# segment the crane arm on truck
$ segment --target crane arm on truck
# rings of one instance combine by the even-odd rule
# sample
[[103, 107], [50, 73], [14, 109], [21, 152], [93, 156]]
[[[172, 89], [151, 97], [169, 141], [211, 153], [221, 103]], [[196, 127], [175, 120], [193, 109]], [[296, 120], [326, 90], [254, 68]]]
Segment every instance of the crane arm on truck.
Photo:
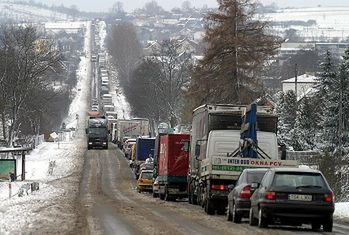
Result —
[[242, 119], [241, 131], [240, 138], [240, 146], [235, 150], [232, 153], [228, 154], [228, 157], [232, 157], [253, 158], [258, 158], [267, 159], [265, 158], [271, 159], [271, 157], [264, 151], [258, 146], [257, 133], [257, 104], [253, 103], [248, 106], [243, 114]]

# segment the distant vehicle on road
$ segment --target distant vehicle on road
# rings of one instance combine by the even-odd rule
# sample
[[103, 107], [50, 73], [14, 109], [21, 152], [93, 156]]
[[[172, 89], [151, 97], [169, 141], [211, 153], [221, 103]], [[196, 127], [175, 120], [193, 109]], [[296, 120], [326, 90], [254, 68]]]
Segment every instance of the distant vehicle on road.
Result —
[[142, 170], [139, 175], [139, 177], [137, 181], [137, 190], [139, 193], [143, 191], [152, 191], [153, 175], [153, 171], [151, 170]]
[[228, 221], [232, 221], [235, 223], [240, 223], [242, 218], [248, 218], [250, 209], [250, 198], [258, 185], [261, 181], [263, 177], [267, 170], [267, 168], [252, 168], [248, 169], [244, 169], [235, 185], [229, 185], [229, 190], [231, 190], [228, 195], [227, 218]]
[[101, 147], [105, 149], [108, 149], [108, 134], [109, 136], [107, 124], [107, 119], [103, 117], [94, 116], [90, 116], [89, 120], [88, 121], [88, 128], [86, 128], [87, 140], [87, 148], [90, 149], [94, 147]]
[[333, 193], [326, 180], [320, 171], [304, 168], [271, 168], [266, 172], [260, 185], [251, 197], [250, 222], [251, 225], [258, 225], [260, 227], [266, 227], [270, 224], [281, 224], [301, 226], [303, 224], [311, 224], [312, 230], [316, 231], [320, 229], [322, 224], [324, 232], [331, 232], [333, 227], [334, 199]]

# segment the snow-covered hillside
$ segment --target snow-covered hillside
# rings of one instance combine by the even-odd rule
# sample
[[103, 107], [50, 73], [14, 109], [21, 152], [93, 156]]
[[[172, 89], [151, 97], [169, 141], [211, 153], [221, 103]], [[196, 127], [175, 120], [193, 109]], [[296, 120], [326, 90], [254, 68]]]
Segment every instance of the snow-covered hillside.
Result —
[[47, 9], [37, 7], [33, 6], [14, 3], [8, 3], [0, 2], [0, 19], [10, 19], [19, 22], [44, 22], [48, 21], [67, 20], [71, 19], [71, 16]]
[[[311, 8], [289, 9], [285, 9], [279, 10], [275, 13], [270, 13], [265, 15], [264, 18], [269, 21], [274, 22], [299, 21], [307, 22], [311, 20], [315, 20], [317, 25], [305, 26], [290, 26], [294, 29], [299, 30], [299, 36], [312, 40], [321, 38], [323, 39], [336, 37], [341, 40], [345, 40], [349, 35], [349, 6], [344, 7], [319, 7]], [[280, 33], [288, 28], [283, 26], [275, 27], [273, 29]]]

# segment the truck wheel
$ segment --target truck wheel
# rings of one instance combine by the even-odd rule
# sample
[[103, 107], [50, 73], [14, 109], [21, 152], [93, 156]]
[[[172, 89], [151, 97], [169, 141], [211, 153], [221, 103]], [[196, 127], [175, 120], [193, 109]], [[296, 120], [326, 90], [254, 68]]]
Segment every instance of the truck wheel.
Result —
[[189, 195], [189, 200], [190, 202], [188, 203], [195, 205], [197, 204], [197, 199], [193, 192], [192, 191]]
[[92, 148], [89, 146], [86, 148], [89, 150]]
[[105, 149], [108, 149], [108, 143], [105, 147]]
[[214, 215], [215, 211], [215, 209], [212, 204], [212, 202], [208, 199], [206, 199], [205, 208], [205, 212], [209, 215]]
[[173, 199], [169, 194], [167, 186], [165, 188], [165, 194], [164, 198], [165, 196], [164, 200], [167, 201], [173, 201]]
[[160, 193], [159, 191], [159, 197], [162, 201], [163, 200], [165, 199], [165, 195]]
[[197, 205], [197, 197], [196, 194], [195, 196], [193, 192], [192, 198], [193, 204], [196, 205]]

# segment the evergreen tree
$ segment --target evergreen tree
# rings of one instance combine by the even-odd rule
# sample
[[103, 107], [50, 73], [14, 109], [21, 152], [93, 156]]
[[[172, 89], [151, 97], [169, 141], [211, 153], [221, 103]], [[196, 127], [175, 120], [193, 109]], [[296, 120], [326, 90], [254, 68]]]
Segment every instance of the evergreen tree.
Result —
[[317, 86], [318, 92], [318, 96], [319, 100], [325, 98], [327, 98], [323, 96], [327, 96], [330, 91], [334, 89], [332, 86], [333, 83], [336, 79], [337, 75], [336, 71], [338, 70], [333, 62], [333, 59], [331, 54], [330, 51], [327, 51], [324, 56], [324, 61], [320, 64], [320, 68], [321, 70], [319, 74], [319, 78], [318, 80], [319, 84]]
[[321, 139], [319, 148], [324, 151], [334, 154], [339, 152], [342, 156], [344, 151], [348, 149], [348, 136], [344, 130], [348, 127], [349, 118], [348, 120], [349, 104], [349, 92], [348, 88], [349, 80], [349, 50], [347, 49], [339, 67], [339, 71], [337, 74], [333, 65], [326, 55], [322, 75], [320, 82], [318, 96], [321, 96], [322, 113], [321, 123], [322, 128], [320, 132]]
[[314, 150], [316, 143], [317, 135], [319, 127], [318, 124], [320, 120], [318, 113], [318, 106], [313, 97], [304, 96], [299, 103], [296, 121], [295, 123], [293, 139], [294, 139], [294, 150], [299, 151]]
[[334, 168], [333, 172], [335, 173], [334, 181], [331, 186], [335, 189], [336, 196], [339, 201], [345, 199], [348, 194], [349, 190], [347, 179], [347, 175], [342, 175], [342, 172], [348, 172], [348, 159], [349, 139], [348, 132], [346, 130], [348, 126], [349, 98], [349, 91], [348, 87], [349, 81], [349, 48], [345, 52], [337, 73], [328, 53], [326, 54], [325, 61], [322, 65], [323, 71], [321, 74], [318, 96], [320, 97], [322, 110], [321, 112], [319, 148], [323, 151], [325, 156], [330, 157]]
[[275, 55], [282, 41], [279, 37], [271, 35], [269, 31], [270, 22], [258, 20], [256, 16], [256, 3], [252, 0], [218, 0], [218, 10], [210, 12], [205, 18], [205, 34], [204, 41], [206, 45], [203, 58], [199, 62], [197, 68], [193, 71], [191, 85], [188, 91], [188, 98], [192, 99], [197, 105], [211, 102], [220, 103], [235, 103], [248, 104], [263, 93], [263, 88], [258, 81], [258, 75], [265, 67], [268, 60]]
[[284, 135], [285, 131], [284, 124], [284, 96], [285, 96], [284, 92], [280, 91], [276, 96], [276, 112], [278, 116], [278, 128], [277, 133], [278, 139], [281, 143], [285, 143], [285, 139]]
[[286, 143], [288, 147], [293, 149], [297, 146], [297, 142], [294, 138], [294, 130], [297, 114], [297, 100], [295, 92], [293, 90], [289, 90], [285, 92], [284, 101], [284, 114], [283, 112], [284, 120], [284, 133], [285, 143]]

